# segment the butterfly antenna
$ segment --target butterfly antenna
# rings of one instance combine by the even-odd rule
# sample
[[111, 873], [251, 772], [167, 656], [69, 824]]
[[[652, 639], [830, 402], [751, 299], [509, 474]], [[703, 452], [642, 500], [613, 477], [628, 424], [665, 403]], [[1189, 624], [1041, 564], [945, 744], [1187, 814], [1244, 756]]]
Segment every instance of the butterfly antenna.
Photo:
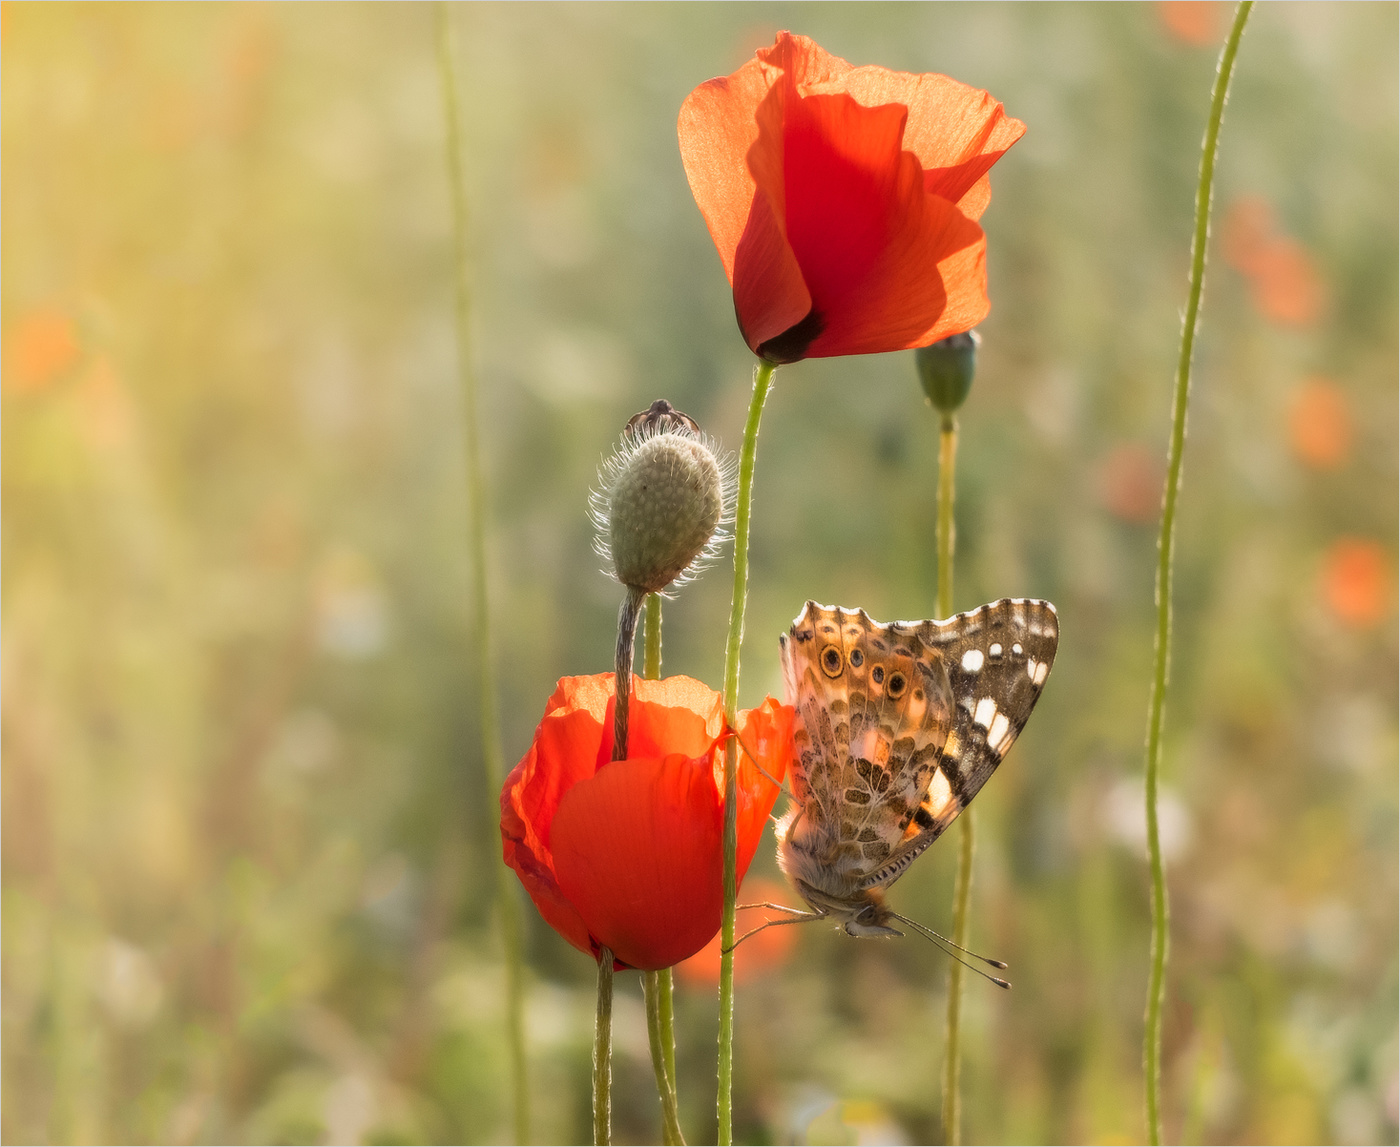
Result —
[[948, 956], [1001, 988], [1010, 990], [1012, 986], [1008, 981], [990, 974], [964, 959], [951, 949], [955, 949], [998, 969], [1008, 968], [1006, 963], [973, 952], [909, 918], [892, 912], [891, 916], [910, 926], [945, 952]]

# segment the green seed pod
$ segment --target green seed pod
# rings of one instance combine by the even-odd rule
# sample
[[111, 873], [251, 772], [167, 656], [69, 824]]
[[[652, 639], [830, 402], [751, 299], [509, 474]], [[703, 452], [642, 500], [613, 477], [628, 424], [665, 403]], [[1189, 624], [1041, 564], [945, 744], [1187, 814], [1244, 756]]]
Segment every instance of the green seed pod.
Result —
[[718, 457], [712, 444], [687, 417], [684, 424], [672, 417], [646, 421], [640, 414], [630, 422], [616, 453], [605, 461], [599, 473], [601, 487], [591, 498], [592, 517], [599, 531], [595, 546], [622, 585], [645, 592], [661, 592], [674, 583], [682, 584], [699, 572], [726, 538], [719, 528], [727, 521], [733, 463]]
[[915, 351], [916, 365], [922, 387], [931, 405], [943, 413], [951, 413], [957, 410], [967, 398], [974, 378], [977, 349], [982, 339], [974, 330], [951, 336]]

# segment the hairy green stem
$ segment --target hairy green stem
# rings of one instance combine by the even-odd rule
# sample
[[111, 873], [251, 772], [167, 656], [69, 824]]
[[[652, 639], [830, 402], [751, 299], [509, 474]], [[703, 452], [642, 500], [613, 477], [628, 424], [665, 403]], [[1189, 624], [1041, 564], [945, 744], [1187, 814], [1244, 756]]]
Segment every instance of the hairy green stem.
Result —
[[[940, 619], [952, 615], [952, 566], [955, 541], [954, 515], [955, 469], [958, 433], [956, 416], [949, 411], [940, 415], [940, 437], [937, 520], [937, 567], [936, 614]], [[961, 1004], [964, 973], [963, 964], [955, 959], [950, 965], [947, 1005], [942, 1117], [944, 1143], [960, 1143]], [[958, 821], [959, 845], [953, 904], [953, 942], [966, 948], [969, 938], [969, 912], [975, 832], [972, 809], [961, 814]]]
[[597, 993], [592, 1071], [594, 1144], [600, 1147], [611, 1143], [610, 1106], [611, 1064], [611, 1027], [614, 979], [614, 955], [608, 947], [602, 946], [598, 960]]
[[[679, 1125], [675, 1062], [672, 973], [670, 968], [644, 973], [643, 979], [647, 1010], [649, 1042], [663, 1114], [663, 1141], [669, 1145], [685, 1144]], [[661, 674], [661, 597], [655, 593], [647, 595], [644, 614], [644, 649], [643, 676], [649, 679], [659, 679]]]
[[1167, 475], [1165, 483], [1156, 584], [1157, 621], [1147, 737], [1145, 783], [1148, 858], [1150, 867], [1152, 928], [1144, 1039], [1145, 1104], [1149, 1143], [1162, 1143], [1160, 1090], [1162, 1018], [1169, 937], [1167, 895], [1158, 816], [1158, 784], [1161, 756], [1161, 739], [1170, 655], [1175, 520], [1180, 487], [1194, 346], [1200, 315], [1213, 189], [1214, 169], [1223, 114], [1239, 43], [1252, 6], [1252, 0], [1240, 0], [1220, 58], [1203, 146], [1196, 199], [1189, 289], [1174, 389]]
[[[479, 694], [479, 722], [488, 807], [497, 802], [504, 775], [504, 755], [501, 745], [491, 636], [486, 551], [486, 494], [480, 438], [477, 385], [472, 363], [470, 324], [470, 262], [464, 152], [462, 148], [454, 46], [447, 3], [440, 0], [435, 9], [437, 53], [444, 105], [447, 165], [452, 209], [457, 363], [463, 411], [463, 431], [470, 526], [468, 536], [474, 588], [474, 623]], [[519, 900], [508, 867], [497, 866], [497, 910], [500, 922], [506, 969], [506, 1010], [513, 1097], [513, 1137], [516, 1143], [529, 1143], [529, 1108], [523, 1013], [524, 967]]]
[[[719, 992], [718, 1082], [717, 1094], [718, 1145], [728, 1147], [732, 1142], [733, 1018], [733, 950], [735, 938], [735, 907], [737, 896], [737, 746], [732, 736], [725, 746], [725, 794], [723, 836], [723, 908], [721, 928], [721, 962]], [[775, 365], [765, 360], [756, 367], [753, 391], [741, 450], [734, 536], [734, 584], [726, 649], [723, 694], [726, 719], [732, 729], [736, 723], [741, 645], [748, 578], [748, 545], [757, 440], [763, 407], [772, 384]]]
[[660, 679], [661, 674], [662, 638], [662, 618], [661, 609], [662, 599], [657, 593], [647, 595], [644, 619], [644, 645], [643, 676], [649, 679]]
[[660, 1020], [660, 1036], [667, 1075], [674, 1101], [678, 1104], [676, 1060], [674, 1026], [673, 985], [673, 974], [671, 969], [667, 967], [658, 973]]
[[[662, 1107], [663, 1127], [662, 1142], [670, 1147], [684, 1144], [678, 1118], [677, 1100], [673, 1075], [668, 1074], [667, 1057], [665, 1052], [668, 1036], [667, 1025], [663, 1020], [663, 1012], [669, 1012], [671, 1001], [670, 987], [671, 979], [670, 968], [659, 971], [651, 971], [643, 973], [643, 980], [649, 1040], [656, 1084]], [[663, 977], [666, 989], [663, 993]]]

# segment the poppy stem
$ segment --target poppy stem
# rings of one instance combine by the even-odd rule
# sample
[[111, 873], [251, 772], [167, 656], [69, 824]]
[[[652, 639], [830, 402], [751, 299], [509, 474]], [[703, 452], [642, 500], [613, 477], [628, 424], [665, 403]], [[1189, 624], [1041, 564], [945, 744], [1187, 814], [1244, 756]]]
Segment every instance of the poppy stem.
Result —
[[[955, 489], [955, 468], [958, 434], [957, 420], [953, 412], [941, 412], [940, 431], [937, 525], [937, 582], [935, 612], [940, 619], [952, 616], [952, 566], [955, 543], [954, 505]], [[961, 1063], [960, 1022], [964, 967], [954, 960], [950, 965], [946, 1018], [946, 1034], [942, 1108], [943, 1140], [948, 1144], [960, 1143], [960, 1069]], [[965, 948], [969, 941], [969, 912], [975, 832], [972, 809], [967, 809], [958, 818], [959, 846], [954, 893], [952, 941]]]
[[600, 948], [598, 963], [597, 996], [593, 1053], [593, 1106], [594, 1144], [600, 1147], [611, 1143], [610, 1113], [611, 1057], [611, 1031], [614, 973], [614, 955], [607, 946]]
[[661, 598], [657, 593], [647, 595], [644, 624], [644, 661], [643, 676], [649, 679], [660, 679], [662, 650], [661, 645]]
[[[438, 63], [444, 103], [447, 160], [453, 227], [457, 367], [461, 394], [468, 506], [470, 516], [469, 547], [474, 587], [475, 664], [478, 676], [480, 737], [488, 806], [498, 802], [505, 770], [496, 705], [496, 689], [491, 635], [486, 550], [486, 492], [480, 439], [477, 382], [472, 366], [470, 327], [470, 262], [464, 152], [461, 139], [455, 53], [447, 3], [440, 1], [435, 8]], [[508, 868], [500, 864], [496, 899], [504, 950], [506, 977], [506, 1013], [511, 1065], [514, 1141], [529, 1143], [529, 1102], [523, 1014], [524, 965], [521, 914], [517, 894]]]
[[[667, 1060], [664, 1050], [667, 1038], [663, 1023], [663, 1008], [669, 1010], [671, 977], [669, 968], [661, 971], [648, 971], [643, 973], [643, 982], [649, 1038], [656, 1084], [662, 1107], [663, 1127], [662, 1142], [670, 1147], [685, 1144], [679, 1125], [673, 1077], [668, 1075]], [[663, 998], [662, 983], [664, 979], [666, 990]]]
[[1155, 587], [1157, 622], [1146, 747], [1145, 790], [1148, 859], [1150, 868], [1152, 924], [1149, 985], [1146, 1004], [1144, 1042], [1145, 1104], [1149, 1144], [1162, 1143], [1160, 1096], [1162, 1017], [1169, 938], [1167, 894], [1158, 820], [1158, 781], [1170, 648], [1175, 515], [1179, 496], [1195, 336], [1199, 323], [1213, 190], [1214, 169], [1224, 109], [1239, 45], [1253, 0], [1240, 0], [1220, 58], [1203, 145], [1196, 197], [1189, 286], [1175, 383]]
[[[645, 972], [643, 977], [646, 1000], [651, 1051], [663, 1113], [663, 1141], [669, 1145], [684, 1145], [684, 1140], [679, 1125], [675, 1057], [672, 970], [666, 968], [653, 972]], [[643, 677], [655, 680], [661, 677], [661, 598], [657, 593], [647, 595], [644, 616], [644, 650]]]
[[[717, 1093], [718, 1145], [728, 1147], [732, 1140], [733, 1024], [735, 909], [737, 894], [737, 745], [731, 736], [725, 745], [725, 795], [723, 833], [723, 908], [721, 930], [721, 961], [719, 991], [718, 1084]], [[741, 644], [748, 578], [748, 546], [757, 440], [763, 407], [771, 387], [776, 364], [762, 359], [755, 371], [753, 391], [741, 449], [734, 532], [734, 583], [725, 659], [724, 690], [725, 718], [731, 730], [736, 725]]]
[[614, 742], [612, 756], [613, 761], [626, 759], [628, 745], [630, 698], [636, 629], [641, 605], [646, 594], [644, 590], [629, 585], [619, 613], [617, 645], [615, 655], [615, 677]]

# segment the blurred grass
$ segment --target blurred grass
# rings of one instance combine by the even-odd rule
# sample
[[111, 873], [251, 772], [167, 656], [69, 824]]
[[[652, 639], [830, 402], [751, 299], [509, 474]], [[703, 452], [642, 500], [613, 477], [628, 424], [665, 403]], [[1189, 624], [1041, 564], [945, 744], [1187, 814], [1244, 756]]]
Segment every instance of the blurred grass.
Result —
[[[8, 1142], [504, 1141], [510, 1127], [499, 957], [489, 915], [497, 815], [480, 797], [459, 423], [452, 367], [450, 225], [430, 12], [422, 6], [5, 5], [0, 39], [3, 566], [3, 1138]], [[1030, 130], [996, 171], [987, 227], [993, 308], [960, 450], [958, 608], [1013, 593], [1054, 599], [1065, 637], [1051, 686], [1011, 759], [982, 797], [973, 945], [1011, 962], [1014, 993], [967, 992], [964, 1135], [970, 1141], [1132, 1141], [1142, 1136], [1139, 1043], [1148, 932], [1138, 784], [1151, 645], [1153, 532], [1198, 151], [1216, 44], [1193, 45], [1159, 5], [476, 5], [458, 8], [476, 259], [476, 328], [491, 498], [507, 756], [522, 752], [555, 677], [607, 668], [617, 592], [594, 568], [583, 504], [598, 459], [630, 414], [663, 395], [736, 447], [751, 374], [722, 274], [679, 167], [673, 119], [685, 92], [791, 26], [854, 62], [945, 72], [992, 91]], [[1396, 818], [1397, 22], [1395, 6], [1295, 4], [1255, 12], [1227, 114], [1186, 468], [1165, 777], [1174, 932], [1163, 1064], [1167, 1138], [1198, 1142], [1394, 1142], [1397, 1136]], [[922, 406], [909, 355], [810, 362], [780, 371], [760, 444], [742, 704], [779, 690], [775, 638], [808, 596], [899, 618], [932, 612], [936, 421]], [[739, 989], [735, 1120], [740, 1141], [931, 1141], [935, 1133], [945, 963], [926, 945], [861, 943], [812, 929], [786, 966]], [[530, 1048], [541, 1142], [585, 1136], [592, 967], [528, 913]], [[638, 984], [622, 976], [616, 1007], [615, 1125], [620, 1142], [659, 1134]], [[666, 669], [719, 682], [729, 586], [711, 574], [667, 606]], [[690, 988], [677, 996], [682, 1119], [692, 1142], [713, 1136], [714, 995]], [[1291, 416], [1310, 379], [1341, 395], [1345, 441], [1327, 466], [1298, 446]], [[937, 848], [897, 886], [899, 909], [945, 927], [953, 857]], [[1225, 241], [1260, 201], [1271, 213], [1273, 262]], [[1361, 565], [1337, 564], [1347, 538], [1363, 543]]]

